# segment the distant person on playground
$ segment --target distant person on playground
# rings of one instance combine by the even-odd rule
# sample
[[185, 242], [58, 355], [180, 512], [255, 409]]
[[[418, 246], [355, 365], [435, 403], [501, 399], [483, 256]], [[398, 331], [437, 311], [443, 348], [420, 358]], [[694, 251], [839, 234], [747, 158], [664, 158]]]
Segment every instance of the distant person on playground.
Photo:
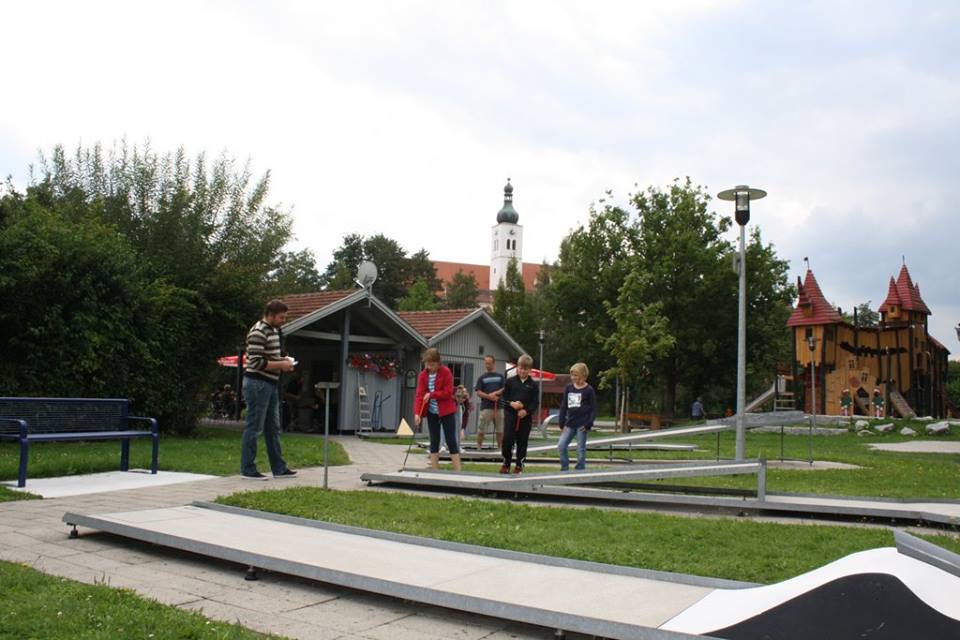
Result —
[[569, 467], [568, 447], [573, 438], [577, 437], [577, 457], [576, 470], [585, 470], [587, 432], [592, 428], [596, 413], [596, 395], [592, 386], [587, 383], [589, 372], [586, 363], [578, 362], [570, 368], [571, 383], [565, 387], [557, 421], [563, 429], [558, 443], [561, 471], [567, 471]]
[[488, 428], [492, 426], [494, 431], [498, 449], [502, 449], [503, 433], [503, 414], [501, 410], [501, 398], [505, 383], [505, 376], [495, 370], [495, 357], [487, 354], [484, 358], [485, 371], [478, 379], [475, 385], [475, 390], [480, 400], [480, 411], [476, 439], [478, 449], [482, 448], [484, 437]]
[[517, 375], [508, 379], [505, 384], [503, 394], [505, 427], [502, 447], [503, 463], [499, 473], [510, 473], [514, 444], [516, 444], [516, 464], [512, 472], [518, 474], [523, 471], [533, 416], [539, 408], [538, 387], [530, 376], [533, 360], [529, 355], [524, 354], [517, 360]]
[[885, 414], [884, 409], [885, 405], [885, 401], [879, 389], [880, 388], [875, 388], [873, 394], [872, 402], [874, 407], [875, 413], [875, 418], [882, 418]]
[[449, 368], [442, 365], [439, 350], [435, 348], [428, 348], [423, 355], [424, 369], [419, 373], [415, 397], [415, 423], [418, 427], [425, 415], [429, 432], [429, 457], [430, 465], [434, 470], [439, 467], [440, 435], [443, 431], [455, 472], [461, 470], [461, 459], [456, 430], [455, 414], [457, 407], [454, 397], [453, 376]]
[[281, 327], [284, 323], [288, 306], [280, 300], [272, 300], [266, 305], [262, 318], [253, 325], [247, 334], [246, 343], [247, 360], [243, 383], [243, 393], [247, 406], [241, 451], [241, 474], [244, 479], [266, 480], [267, 476], [259, 472], [256, 465], [257, 442], [260, 434], [264, 435], [269, 462], [274, 478], [291, 478], [296, 476], [296, 472], [289, 469], [282, 456], [280, 441], [280, 402], [279, 383], [281, 374], [294, 370], [294, 361], [281, 353], [282, 334]]
[[705, 418], [704, 408], [702, 402], [702, 397], [697, 397], [693, 403], [691, 407], [691, 415], [692, 419], [697, 420], [701, 420]]
[[850, 415], [853, 402], [850, 390], [851, 389], [845, 388], [842, 392], [840, 400], [841, 410], [843, 416], [846, 417]]

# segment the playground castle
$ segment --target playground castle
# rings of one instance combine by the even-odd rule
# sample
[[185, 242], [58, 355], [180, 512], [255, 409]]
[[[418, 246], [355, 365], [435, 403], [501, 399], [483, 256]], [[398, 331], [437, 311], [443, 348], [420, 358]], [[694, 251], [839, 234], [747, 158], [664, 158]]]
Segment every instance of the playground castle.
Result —
[[887, 297], [879, 308], [880, 322], [874, 327], [859, 327], [855, 313], [852, 325], [825, 299], [811, 270], [807, 270], [804, 281], [798, 281], [798, 303], [786, 325], [793, 329], [794, 349], [793, 393], [799, 407], [809, 412], [813, 410], [811, 386], [815, 388], [817, 413], [841, 414], [840, 399], [844, 389], [849, 389], [853, 397], [855, 412], [864, 415], [873, 415], [869, 402], [874, 390], [879, 389], [884, 398], [886, 414], [909, 418], [918, 415], [945, 417], [948, 409], [945, 391], [949, 350], [928, 333], [928, 318], [931, 313], [904, 263], [896, 280], [890, 278]]

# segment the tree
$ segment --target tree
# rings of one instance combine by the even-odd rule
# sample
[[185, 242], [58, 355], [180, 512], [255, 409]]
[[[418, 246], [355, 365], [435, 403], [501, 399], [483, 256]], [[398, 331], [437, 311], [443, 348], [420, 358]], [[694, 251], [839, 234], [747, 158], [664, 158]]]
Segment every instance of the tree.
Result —
[[630, 272], [621, 288], [616, 305], [604, 300], [605, 311], [614, 320], [615, 330], [611, 333], [597, 333], [596, 339], [615, 361], [614, 365], [601, 373], [600, 389], [609, 387], [612, 381], [617, 381], [623, 398], [619, 403], [620, 411], [620, 425], [625, 424], [628, 391], [635, 382], [649, 374], [649, 367], [654, 360], [663, 356], [674, 346], [675, 340], [669, 333], [667, 320], [660, 314], [662, 303], [644, 304], [641, 294], [645, 288], [644, 274], [638, 270]]
[[338, 290], [354, 288], [358, 265], [365, 260], [373, 262], [378, 268], [378, 278], [373, 287], [374, 292], [385, 304], [395, 309], [400, 298], [408, 294], [408, 289], [419, 279], [423, 280], [430, 291], [435, 292], [440, 291], [440, 284], [436, 277], [435, 269], [427, 251], [423, 249], [408, 257], [406, 252], [398, 242], [381, 234], [367, 237], [357, 234], [349, 234], [344, 237], [342, 245], [336, 250], [321, 279], [324, 288], [328, 290]]
[[0, 200], [3, 242], [31, 249], [31, 255], [4, 251], [2, 273], [13, 273], [1, 284], [3, 299], [19, 301], [2, 313], [4, 322], [28, 307], [19, 303], [29, 294], [44, 311], [8, 326], [7, 343], [0, 351], [0, 370], [15, 372], [2, 378], [7, 393], [35, 392], [47, 395], [112, 394], [129, 396], [137, 410], [159, 417], [163, 429], [190, 432], [204, 408], [219, 354], [232, 351], [263, 306], [265, 279], [290, 234], [289, 214], [266, 203], [270, 174], [254, 181], [247, 165], [238, 170], [226, 154], [209, 164], [202, 154], [191, 162], [182, 149], [170, 154], [157, 154], [147, 145], [130, 147], [124, 143], [107, 154], [98, 146], [78, 149], [71, 157], [59, 146], [39, 162], [39, 173], [23, 195], [9, 190]]
[[398, 301], [397, 309], [400, 311], [422, 311], [435, 310], [438, 306], [435, 295], [430, 289], [425, 280], [419, 279], [410, 287], [406, 295]]
[[321, 282], [323, 288], [330, 290], [343, 290], [353, 288], [359, 264], [365, 259], [363, 244], [363, 236], [358, 234], [347, 234], [343, 239], [341, 246], [334, 251], [333, 258], [322, 275]]
[[558, 261], [548, 270], [542, 270], [535, 301], [537, 319], [548, 329], [548, 338], [545, 344], [545, 359], [560, 371], [579, 361], [587, 361], [594, 370], [602, 370], [613, 366], [612, 358], [595, 339], [595, 333], [610, 334], [614, 329], [613, 319], [605, 312], [604, 301], [616, 300], [621, 286], [630, 270], [630, 258], [636, 254], [637, 234], [626, 211], [601, 201], [602, 209], [591, 208], [588, 224], [571, 232], [561, 243]]
[[525, 287], [516, 259], [511, 259], [509, 263], [503, 280], [498, 286], [494, 294], [493, 307], [493, 315], [498, 324], [520, 344], [528, 354], [536, 353], [535, 348], [538, 343], [537, 333], [538, 329], [537, 320], [526, 294]]
[[458, 270], [453, 276], [450, 283], [447, 286], [443, 304], [445, 308], [454, 309], [473, 308], [477, 306], [477, 301], [479, 293], [479, 286], [473, 273], [465, 274], [462, 270]]
[[322, 278], [317, 270], [315, 257], [311, 249], [304, 249], [300, 251], [286, 251], [279, 254], [273, 264], [273, 268], [268, 275], [266, 285], [270, 297], [278, 297], [286, 294], [305, 293], [320, 291], [322, 287]]
[[861, 328], [875, 328], [879, 326], [880, 318], [879, 312], [875, 311], [871, 308], [871, 300], [856, 305], [854, 316], [845, 312], [841, 314], [844, 321]]
[[428, 253], [425, 249], [421, 249], [409, 257], [405, 282], [410, 286], [418, 280], [423, 280], [431, 292], [439, 292], [442, 288], [442, 282], [437, 278], [436, 269]]

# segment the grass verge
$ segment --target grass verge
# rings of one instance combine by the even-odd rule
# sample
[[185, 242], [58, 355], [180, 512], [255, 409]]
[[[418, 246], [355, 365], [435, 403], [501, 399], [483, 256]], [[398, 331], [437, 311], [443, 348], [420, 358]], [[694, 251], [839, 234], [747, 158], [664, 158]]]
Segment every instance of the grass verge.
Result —
[[[161, 436], [159, 462], [160, 470], [197, 473], [223, 476], [239, 473], [242, 431], [202, 427], [193, 437], [178, 436], [166, 434]], [[36, 443], [31, 445], [28, 467], [28, 488], [30, 478], [55, 477], [116, 470], [118, 468], [120, 443], [116, 441], [93, 441], [89, 442], [64, 442]], [[323, 439], [314, 435], [285, 433], [281, 437], [284, 456], [290, 466], [296, 468], [323, 465]], [[20, 446], [16, 443], [0, 442], [0, 480], [12, 480], [16, 478]], [[148, 438], [131, 441], [130, 454], [130, 468], [150, 468], [150, 444]], [[342, 446], [331, 440], [328, 459], [332, 466], [349, 464], [350, 460]], [[31, 498], [31, 496], [0, 487], [0, 501]], [[262, 465], [266, 464], [265, 447], [261, 438], [258, 449], [258, 456]]]
[[252, 640], [278, 637], [254, 632], [238, 625], [208, 620], [198, 613], [190, 612], [139, 597], [131, 591], [100, 585], [87, 585], [63, 578], [47, 575], [19, 564], [0, 562], [0, 582], [3, 586], [3, 603], [0, 607], [0, 636], [7, 638], [57, 640], [75, 640], [121, 638], [217, 640]]
[[[893, 545], [892, 533], [885, 529], [818, 525], [791, 525], [722, 518], [700, 518], [604, 510], [533, 506], [519, 504], [455, 498], [437, 498], [368, 491], [327, 491], [307, 486], [284, 490], [240, 493], [218, 499], [224, 504], [350, 525], [471, 544], [622, 565], [770, 584], [802, 573], [859, 550]], [[937, 536], [933, 541], [960, 552], [960, 543], [945, 536]]]

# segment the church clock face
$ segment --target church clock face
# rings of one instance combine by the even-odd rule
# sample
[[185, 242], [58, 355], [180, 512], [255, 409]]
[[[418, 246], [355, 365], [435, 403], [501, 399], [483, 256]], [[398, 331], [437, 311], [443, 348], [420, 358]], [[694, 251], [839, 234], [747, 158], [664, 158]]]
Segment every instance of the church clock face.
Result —
[[511, 229], [509, 231], [509, 235], [515, 235], [515, 230]]

